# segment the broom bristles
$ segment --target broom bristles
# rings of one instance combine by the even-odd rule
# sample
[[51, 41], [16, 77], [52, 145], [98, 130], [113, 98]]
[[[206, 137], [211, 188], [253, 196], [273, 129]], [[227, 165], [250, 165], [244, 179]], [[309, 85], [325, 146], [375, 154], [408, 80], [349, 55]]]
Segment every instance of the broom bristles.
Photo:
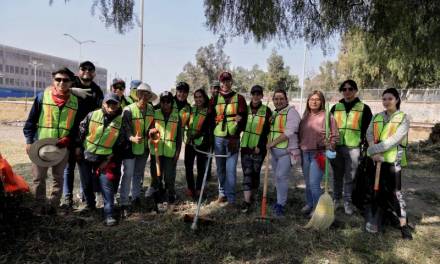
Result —
[[329, 192], [325, 192], [320, 198], [311, 219], [305, 227], [306, 228], [312, 228], [318, 230], [324, 230], [329, 228], [333, 222], [335, 217], [334, 214], [334, 204], [332, 198], [328, 193]]

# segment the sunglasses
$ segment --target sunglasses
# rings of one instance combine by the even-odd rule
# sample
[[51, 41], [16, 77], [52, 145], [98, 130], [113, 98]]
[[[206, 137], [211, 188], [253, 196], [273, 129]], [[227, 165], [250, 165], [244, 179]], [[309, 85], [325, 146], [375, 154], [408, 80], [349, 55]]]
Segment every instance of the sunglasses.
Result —
[[123, 90], [125, 90], [125, 87], [121, 86], [113, 86], [114, 89]]
[[352, 91], [356, 90], [352, 87], [348, 87], [350, 88], [341, 88], [340, 91], [342, 92], [348, 91]]
[[55, 81], [59, 83], [62, 82], [66, 83], [72, 81], [70, 79], [66, 78], [54, 78]]
[[83, 67], [85, 68], [81, 68], [80, 67], [81, 71], [87, 71], [92, 72], [95, 70], [93, 68], [87, 67]]

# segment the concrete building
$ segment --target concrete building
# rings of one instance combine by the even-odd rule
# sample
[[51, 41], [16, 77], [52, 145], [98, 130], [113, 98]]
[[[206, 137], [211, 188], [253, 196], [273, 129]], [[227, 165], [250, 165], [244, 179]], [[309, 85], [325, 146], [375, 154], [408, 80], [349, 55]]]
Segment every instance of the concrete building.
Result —
[[[51, 82], [52, 78], [51, 74], [54, 70], [63, 66], [67, 67], [76, 73], [78, 70], [78, 61], [75, 61], [53, 56], [35, 52], [16, 48], [0, 44], [0, 97], [32, 97], [35, 89], [37, 93], [44, 90]], [[107, 70], [100, 67], [96, 67], [96, 77], [94, 81], [104, 90], [107, 88]], [[36, 71], [36, 81], [34, 84], [35, 73], [34, 71], [35, 67], [33, 64], [37, 64]]]

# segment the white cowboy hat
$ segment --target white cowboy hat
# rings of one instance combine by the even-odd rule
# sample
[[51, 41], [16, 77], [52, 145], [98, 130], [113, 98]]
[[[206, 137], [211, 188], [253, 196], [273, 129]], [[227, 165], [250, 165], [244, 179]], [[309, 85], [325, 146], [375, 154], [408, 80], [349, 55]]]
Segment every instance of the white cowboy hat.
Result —
[[50, 167], [56, 165], [62, 161], [66, 154], [67, 150], [66, 148], [60, 148], [56, 146], [58, 139], [56, 138], [48, 138], [35, 141], [31, 146], [29, 153], [29, 157], [34, 164], [41, 167]]
[[145, 83], [141, 83], [137, 88], [137, 91], [145, 91], [149, 92], [152, 96], [150, 99], [150, 101], [155, 101], [158, 97], [152, 90], [150, 86], [149, 85]]

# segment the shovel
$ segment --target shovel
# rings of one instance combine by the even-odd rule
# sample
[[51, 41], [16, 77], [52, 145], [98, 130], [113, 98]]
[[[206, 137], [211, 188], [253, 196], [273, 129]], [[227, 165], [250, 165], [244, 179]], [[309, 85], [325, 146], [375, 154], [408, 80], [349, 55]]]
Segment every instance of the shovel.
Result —
[[160, 139], [160, 133], [157, 131], [156, 133], [152, 134], [151, 141], [154, 147], [155, 153], [156, 171], [157, 177], [159, 177], [161, 176], [160, 163], [160, 159], [158, 153], [158, 146]]
[[263, 191], [261, 207], [261, 216], [256, 219], [259, 222], [263, 222], [268, 223], [271, 219], [267, 217], [267, 195], [268, 183], [269, 171], [270, 151], [268, 151], [267, 154], [265, 163], [265, 167], [263, 185]]

